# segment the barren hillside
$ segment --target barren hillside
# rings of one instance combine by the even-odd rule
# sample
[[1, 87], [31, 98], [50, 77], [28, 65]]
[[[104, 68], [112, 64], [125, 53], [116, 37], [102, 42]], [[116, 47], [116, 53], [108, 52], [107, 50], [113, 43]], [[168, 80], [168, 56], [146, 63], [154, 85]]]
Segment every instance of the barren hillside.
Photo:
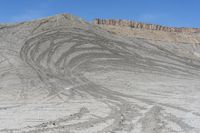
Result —
[[200, 129], [200, 46], [200, 29], [184, 28], [166, 29], [161, 27], [153, 29], [154, 26], [139, 26], [119, 24], [94, 22], [93, 24], [86, 22], [80, 18], [65, 14], [62, 14], [51, 17], [33, 21], [14, 24], [0, 24], [0, 31], [0, 132], [5, 133], [199, 133]]

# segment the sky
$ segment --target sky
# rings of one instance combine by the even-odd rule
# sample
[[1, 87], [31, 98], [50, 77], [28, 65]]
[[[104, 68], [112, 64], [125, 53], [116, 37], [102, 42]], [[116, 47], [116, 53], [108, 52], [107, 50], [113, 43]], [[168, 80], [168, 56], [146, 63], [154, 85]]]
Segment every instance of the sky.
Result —
[[8, 22], [9, 23], [25, 21], [51, 16], [62, 13], [67, 13], [75, 15], [80, 17], [88, 21], [92, 21], [94, 18], [115, 19], [121, 19], [130, 20], [148, 23], [159, 24], [168, 26], [185, 27], [193, 27], [200, 28], [200, 0], [0, 0], [0, 23], [4, 23]]

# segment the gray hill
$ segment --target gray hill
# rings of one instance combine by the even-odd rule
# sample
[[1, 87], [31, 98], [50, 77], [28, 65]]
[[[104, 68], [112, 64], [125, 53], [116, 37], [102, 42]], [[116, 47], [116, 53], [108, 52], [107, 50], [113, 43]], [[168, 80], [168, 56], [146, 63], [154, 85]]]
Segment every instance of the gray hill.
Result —
[[200, 129], [200, 53], [200, 34], [197, 29], [183, 30], [161, 30], [149, 28], [145, 29], [145, 26], [137, 27], [120, 24], [106, 23], [90, 23], [68, 14], [60, 14], [52, 17], [14, 24], [0, 24], [0, 31], [0, 132], [5, 133], [199, 133]]

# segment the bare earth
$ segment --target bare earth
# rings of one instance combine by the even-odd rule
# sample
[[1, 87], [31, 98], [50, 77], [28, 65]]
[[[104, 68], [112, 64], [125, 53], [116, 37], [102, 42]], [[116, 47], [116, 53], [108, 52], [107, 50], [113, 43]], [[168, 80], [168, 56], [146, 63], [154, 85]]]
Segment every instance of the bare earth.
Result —
[[200, 56], [199, 33], [188, 34], [182, 33], [172, 33], [157, 31], [149, 31], [108, 26], [101, 26], [88, 23], [79, 18], [69, 15], [64, 14], [56, 16], [34, 21], [15, 24], [0, 24], [0, 132], [3, 133], [200, 133]]

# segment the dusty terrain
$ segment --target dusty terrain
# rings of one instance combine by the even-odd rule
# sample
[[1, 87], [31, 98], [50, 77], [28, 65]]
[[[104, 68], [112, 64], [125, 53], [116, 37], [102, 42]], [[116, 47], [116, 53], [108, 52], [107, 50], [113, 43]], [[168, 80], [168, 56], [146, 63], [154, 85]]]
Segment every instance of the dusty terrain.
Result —
[[200, 133], [200, 49], [199, 40], [200, 33], [193, 33], [157, 31], [125, 27], [90, 24], [79, 18], [69, 15], [63, 14], [56, 16], [34, 21], [15, 24], [0, 24], [0, 31], [0, 132], [5, 133]]

